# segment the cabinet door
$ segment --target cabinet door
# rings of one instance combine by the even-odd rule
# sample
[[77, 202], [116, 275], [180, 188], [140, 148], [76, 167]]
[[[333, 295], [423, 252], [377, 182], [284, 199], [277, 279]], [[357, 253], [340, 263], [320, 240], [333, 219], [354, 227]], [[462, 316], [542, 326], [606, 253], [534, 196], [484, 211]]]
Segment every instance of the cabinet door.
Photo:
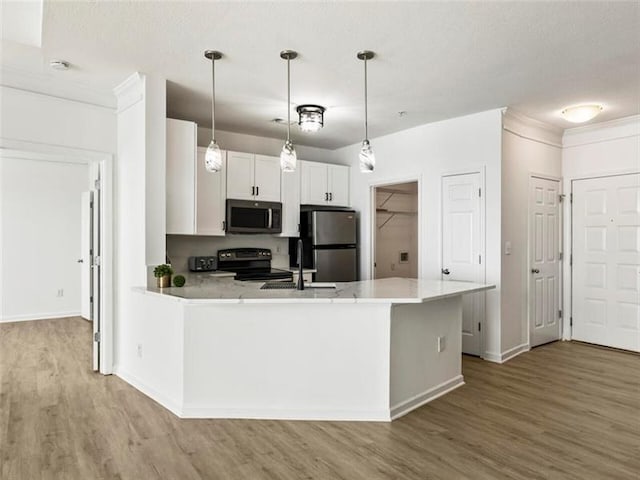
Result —
[[300, 161], [299, 164], [301, 178], [300, 182], [301, 196], [301, 204], [316, 205], [326, 205], [328, 192], [327, 183], [327, 165], [323, 163]]
[[254, 154], [234, 152], [227, 152], [227, 198], [234, 199], [240, 199], [253, 200], [255, 189], [254, 176]]
[[256, 194], [255, 198], [264, 201], [270, 201], [279, 202], [281, 197], [281, 171], [279, 158], [261, 155], [255, 155], [255, 161], [254, 174], [256, 190]]
[[336, 206], [350, 206], [350, 199], [349, 195], [350, 185], [350, 181], [349, 176], [351, 167], [335, 165], [328, 165], [328, 180], [329, 204]]
[[181, 120], [167, 119], [166, 126], [166, 233], [171, 234], [193, 234], [195, 230], [195, 173], [196, 141], [197, 129], [195, 123]]
[[196, 173], [196, 234], [201, 235], [206, 235], [225, 236], [225, 231], [224, 227], [225, 215], [226, 185], [226, 152], [222, 150], [222, 169], [217, 172], [208, 172], [205, 168], [205, 158], [206, 148], [198, 148], [197, 152]]
[[283, 212], [282, 215], [282, 232], [279, 236], [288, 237], [299, 237], [300, 207], [300, 173], [299, 169], [293, 172], [281, 172], [281, 199]]

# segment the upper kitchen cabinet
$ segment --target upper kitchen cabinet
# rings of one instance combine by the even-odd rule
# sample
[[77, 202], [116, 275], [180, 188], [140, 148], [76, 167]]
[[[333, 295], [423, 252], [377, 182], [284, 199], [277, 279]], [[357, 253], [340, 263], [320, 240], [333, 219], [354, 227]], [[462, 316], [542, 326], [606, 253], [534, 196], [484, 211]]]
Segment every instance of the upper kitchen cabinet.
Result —
[[349, 187], [349, 177], [350, 167], [314, 162], [300, 161], [300, 177], [301, 199], [299, 203], [309, 205], [325, 205], [345, 207], [350, 206]]
[[279, 158], [238, 152], [227, 152], [227, 198], [236, 199], [271, 201], [280, 202], [281, 192], [281, 184]]
[[300, 176], [299, 171], [289, 172], [281, 172], [281, 191], [282, 213], [282, 232], [279, 236], [286, 237], [298, 237], [300, 232], [299, 228], [300, 220]]
[[206, 148], [197, 148], [196, 177], [196, 224], [195, 233], [201, 235], [224, 236], [225, 232], [226, 179], [226, 167], [227, 163], [225, 150], [221, 152], [223, 160], [221, 170], [217, 172], [208, 172], [205, 167], [205, 160]]
[[168, 234], [195, 234], [195, 177], [197, 134], [197, 125], [192, 122], [171, 119], [167, 119], [166, 126], [166, 230]]
[[166, 138], [167, 143], [166, 154], [166, 230], [168, 234], [198, 235], [224, 235], [226, 168], [226, 152], [222, 151], [223, 167], [220, 172], [207, 172], [204, 166], [205, 148], [197, 148], [197, 125], [192, 122], [171, 119], [167, 119]]

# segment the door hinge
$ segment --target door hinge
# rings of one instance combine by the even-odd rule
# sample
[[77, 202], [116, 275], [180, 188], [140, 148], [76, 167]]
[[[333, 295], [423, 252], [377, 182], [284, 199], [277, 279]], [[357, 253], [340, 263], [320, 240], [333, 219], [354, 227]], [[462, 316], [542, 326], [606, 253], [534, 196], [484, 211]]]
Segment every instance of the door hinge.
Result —
[[570, 254], [569, 263], [570, 266], [572, 266], [572, 254]]
[[481, 322], [478, 322], [478, 330], [480, 333], [481, 329]]
[[93, 338], [94, 340], [94, 342], [99, 342], [101, 341], [101, 337], [100, 332], [94, 332]]
[[562, 310], [559, 310], [558, 312], [558, 316], [559, 318], [563, 318], [563, 315]]
[[94, 182], [94, 187], [96, 190], [100, 190], [101, 188], [101, 184], [100, 179], [96, 179]]
[[570, 203], [573, 203], [573, 193], [571, 193], [570, 196]]
[[560, 261], [563, 260], [563, 252], [559, 252], [559, 259]]
[[564, 200], [566, 195], [564, 194], [559, 194], [559, 201], [561, 204]]
[[90, 303], [93, 303], [94, 301], [94, 297], [92, 296], [90, 296]]
[[570, 317], [570, 326], [573, 326], [573, 319], [574, 318]]
[[478, 189], [479, 198], [481, 198], [481, 188]]
[[478, 256], [479, 260], [479, 264], [483, 264], [482, 263], [481, 255]]

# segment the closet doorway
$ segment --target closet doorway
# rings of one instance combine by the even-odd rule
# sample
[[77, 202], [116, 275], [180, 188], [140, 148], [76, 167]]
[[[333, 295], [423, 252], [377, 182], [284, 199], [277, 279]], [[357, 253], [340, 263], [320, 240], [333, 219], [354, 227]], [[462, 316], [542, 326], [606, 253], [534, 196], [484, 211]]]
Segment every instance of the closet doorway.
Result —
[[373, 195], [375, 199], [374, 246], [373, 279], [378, 279], [394, 277], [411, 278], [417, 278], [419, 274], [418, 262], [419, 240], [419, 192], [417, 180], [409, 182], [381, 185], [373, 187]]

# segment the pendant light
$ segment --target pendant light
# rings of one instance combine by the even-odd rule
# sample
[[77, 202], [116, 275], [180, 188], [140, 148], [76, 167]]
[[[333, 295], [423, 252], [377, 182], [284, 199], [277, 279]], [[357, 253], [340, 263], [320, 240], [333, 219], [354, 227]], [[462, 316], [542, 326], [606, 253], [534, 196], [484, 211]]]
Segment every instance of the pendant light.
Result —
[[290, 139], [290, 127], [291, 123], [290, 118], [291, 105], [290, 98], [290, 61], [297, 57], [297, 52], [290, 50], [283, 50], [280, 54], [281, 58], [287, 61], [287, 123], [287, 139], [282, 149], [280, 156], [280, 164], [282, 172], [294, 172], [296, 169], [297, 157], [295, 149]]
[[296, 109], [299, 116], [298, 125], [303, 132], [317, 132], [324, 126], [324, 114], [325, 110], [324, 106], [309, 104], [304, 105], [299, 105]]
[[223, 57], [220, 51], [206, 50], [204, 54], [206, 58], [211, 60], [212, 68], [212, 139], [205, 153], [205, 169], [209, 172], [219, 172], [222, 168], [222, 154], [218, 145], [215, 139], [215, 61]]
[[375, 156], [368, 138], [368, 122], [367, 89], [367, 61], [373, 58], [375, 54], [371, 51], [365, 50], [357, 53], [357, 59], [364, 61], [364, 98], [365, 114], [364, 119], [365, 135], [359, 155], [360, 171], [364, 173], [369, 173], [373, 171], [375, 167]]

